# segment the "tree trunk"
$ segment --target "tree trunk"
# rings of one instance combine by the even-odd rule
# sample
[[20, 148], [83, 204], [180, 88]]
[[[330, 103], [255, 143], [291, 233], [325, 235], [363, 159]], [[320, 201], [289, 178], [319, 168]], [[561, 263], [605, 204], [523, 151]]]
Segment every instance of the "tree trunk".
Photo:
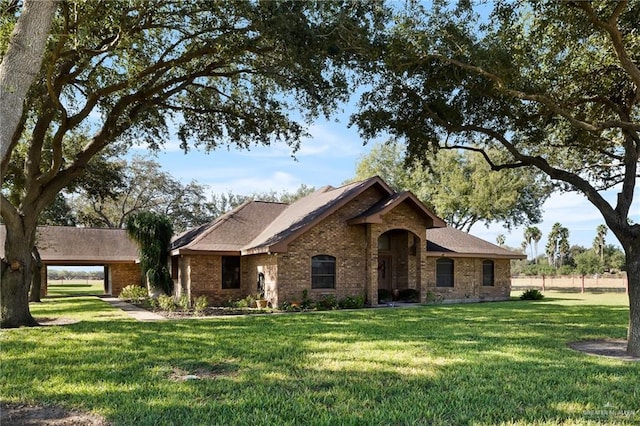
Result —
[[31, 231], [20, 221], [16, 223], [9, 220], [6, 224], [5, 257], [1, 262], [0, 303], [0, 310], [1, 314], [0, 327], [5, 328], [11, 328], [23, 326], [34, 326], [38, 324], [31, 315], [29, 309], [29, 291], [32, 275], [32, 251], [35, 240], [35, 225]]
[[42, 302], [40, 297], [41, 293], [42, 281], [42, 262], [37, 247], [34, 247], [32, 253], [33, 260], [32, 267], [32, 279], [30, 289], [29, 302]]
[[640, 357], [640, 239], [636, 238], [629, 247], [625, 247], [626, 261], [626, 268], [628, 284], [629, 308], [629, 320], [627, 354], [636, 357]]
[[8, 48], [0, 64], [0, 123], [0, 157], [4, 163], [5, 158], [10, 154], [11, 141], [22, 115], [24, 99], [32, 83], [40, 69], [50, 29], [57, 5], [57, 0], [28, 0], [24, 2], [23, 9], [9, 41]]

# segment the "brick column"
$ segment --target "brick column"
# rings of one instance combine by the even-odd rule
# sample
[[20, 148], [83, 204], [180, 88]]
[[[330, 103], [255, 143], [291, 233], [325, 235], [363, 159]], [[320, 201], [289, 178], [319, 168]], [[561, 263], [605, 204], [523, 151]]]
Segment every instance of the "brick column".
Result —
[[366, 261], [366, 281], [365, 285], [366, 291], [366, 303], [372, 306], [378, 305], [377, 283], [378, 277], [378, 273], [377, 269], [378, 265], [378, 254], [377, 233], [373, 228], [373, 224], [366, 224], [366, 247], [365, 251]]

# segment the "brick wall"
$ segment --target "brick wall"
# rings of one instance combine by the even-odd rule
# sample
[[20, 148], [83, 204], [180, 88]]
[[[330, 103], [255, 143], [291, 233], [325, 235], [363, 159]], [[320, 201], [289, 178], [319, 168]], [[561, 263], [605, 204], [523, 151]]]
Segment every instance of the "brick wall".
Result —
[[203, 295], [207, 297], [210, 304], [221, 304], [230, 299], [236, 299], [240, 298], [242, 289], [222, 289], [222, 257], [218, 255], [198, 255], [186, 256], [181, 257], [182, 263], [182, 267], [179, 269], [182, 274], [181, 279], [183, 279], [189, 290], [190, 296], [193, 299]]
[[[484, 301], [507, 300], [510, 296], [511, 285], [510, 266], [510, 260], [504, 259], [462, 258], [454, 257], [454, 287], [436, 287], [436, 257], [427, 257], [427, 291], [442, 298], [446, 301], [467, 301], [471, 302]], [[494, 286], [482, 286], [482, 260], [494, 260]]]
[[129, 285], [141, 285], [141, 274], [140, 265], [135, 263], [119, 263], [117, 264], [112, 264], [108, 265], [109, 276], [111, 288], [111, 295], [117, 297], [119, 295], [123, 288]]
[[[347, 225], [346, 221], [364, 211], [380, 199], [382, 194], [376, 188], [371, 188], [330, 215], [313, 228], [289, 244], [287, 253], [281, 253], [277, 254], [278, 264], [278, 302], [291, 301], [300, 301], [305, 288], [312, 299], [318, 299], [327, 294], [335, 295], [339, 299], [348, 296], [364, 295], [367, 276], [367, 253], [366, 227], [362, 225], [353, 226]], [[336, 289], [311, 289], [311, 257], [317, 255], [328, 255], [336, 257]]]

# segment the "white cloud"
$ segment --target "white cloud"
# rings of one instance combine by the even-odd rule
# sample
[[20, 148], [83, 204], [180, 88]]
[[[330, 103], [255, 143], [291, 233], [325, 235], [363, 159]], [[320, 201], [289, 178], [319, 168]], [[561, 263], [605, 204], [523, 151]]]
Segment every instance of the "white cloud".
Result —
[[267, 174], [245, 173], [238, 173], [228, 177], [227, 179], [219, 178], [214, 181], [201, 181], [201, 183], [206, 184], [210, 187], [211, 192], [216, 194], [223, 193], [230, 191], [235, 194], [242, 195], [248, 195], [257, 192], [264, 192], [274, 190], [278, 192], [283, 191], [294, 192], [303, 182], [295, 176], [289, 173], [280, 171], [276, 171]]

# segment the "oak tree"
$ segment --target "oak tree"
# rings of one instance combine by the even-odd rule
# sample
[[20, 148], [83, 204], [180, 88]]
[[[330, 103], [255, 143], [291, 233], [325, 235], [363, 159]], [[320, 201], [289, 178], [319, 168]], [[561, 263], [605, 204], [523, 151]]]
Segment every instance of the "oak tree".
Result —
[[542, 215], [541, 206], [551, 193], [551, 187], [541, 175], [529, 170], [513, 170], [503, 173], [494, 173], [479, 154], [464, 151], [458, 152], [451, 151], [444, 153], [424, 164], [420, 161], [406, 161], [405, 153], [400, 144], [390, 142], [383, 144], [376, 144], [367, 155], [363, 156], [356, 166], [355, 180], [361, 180], [378, 174], [397, 191], [410, 190], [424, 203], [451, 226], [468, 232], [477, 223], [489, 224], [499, 222], [508, 229], [525, 224], [539, 223]]
[[[199, 1], [59, 1], [44, 53], [43, 67], [38, 67], [15, 132], [2, 139], [1, 180], [10, 179], [13, 153], [25, 152], [19, 170], [24, 176], [24, 187], [18, 200], [0, 199], [0, 212], [6, 227], [5, 254], [1, 264], [1, 327], [35, 324], [26, 299], [31, 275], [31, 255], [39, 215], [71, 181], [83, 174], [93, 157], [109, 146], [127, 147], [136, 144], [158, 150], [173, 133], [185, 150], [194, 146], [209, 151], [230, 143], [242, 149], [283, 139], [295, 150], [305, 132], [305, 123], [321, 115], [327, 116], [351, 93], [356, 68], [368, 68], [367, 61], [355, 60], [380, 45], [375, 39], [383, 27], [388, 12], [376, 2], [324, 1], [320, 2], [252, 1], [209, 2]], [[27, 45], [30, 36], [17, 32], [8, 49], [1, 45], [2, 63], [20, 68], [21, 57], [12, 53], [11, 45]], [[24, 9], [2, 20], [3, 29], [10, 25], [21, 28], [29, 23]], [[304, 121], [292, 118], [297, 110]], [[3, 108], [0, 122], [8, 114]]]
[[[640, 39], [638, 31], [640, 19], [640, 2], [614, 1], [495, 1], [490, 3], [467, 1], [456, 3], [434, 0], [428, 9], [418, 3], [402, 11], [388, 34], [387, 50], [379, 60], [386, 70], [372, 89], [363, 94], [360, 111], [352, 118], [367, 139], [384, 132], [406, 140], [409, 155], [418, 159], [429, 158], [439, 150], [469, 150], [481, 154], [493, 170], [535, 168], [546, 174], [564, 190], [581, 192], [600, 211], [608, 228], [616, 237], [625, 251], [629, 286], [630, 318], [628, 332], [628, 354], [640, 357], [640, 225], [630, 222], [640, 154]], [[619, 193], [616, 201], [610, 203], [602, 193], [613, 188]]]

